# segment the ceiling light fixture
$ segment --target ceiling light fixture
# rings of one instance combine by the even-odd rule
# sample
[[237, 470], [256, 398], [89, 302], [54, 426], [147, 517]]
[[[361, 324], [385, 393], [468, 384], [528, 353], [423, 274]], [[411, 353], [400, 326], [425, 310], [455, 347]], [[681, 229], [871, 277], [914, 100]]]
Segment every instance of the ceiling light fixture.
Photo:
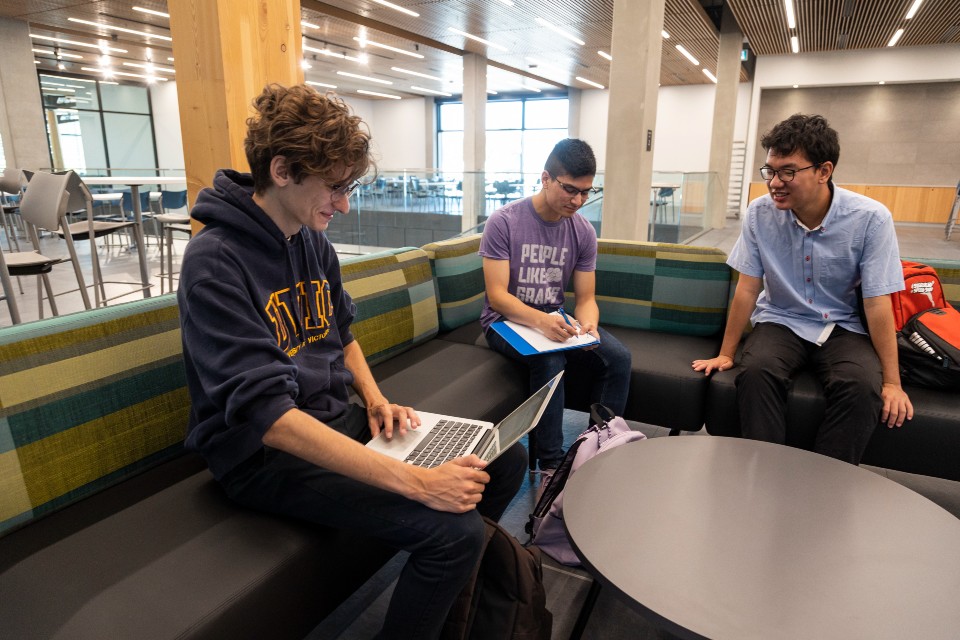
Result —
[[308, 70], [312, 68], [312, 66], [306, 59], [302, 59], [301, 62], [301, 68], [305, 70]]
[[511, 0], [499, 0], [501, 3], [511, 7], [514, 6], [515, 3]]
[[542, 18], [538, 17], [534, 20], [540, 25], [547, 28], [572, 41], [582, 46], [586, 43], [572, 34], [553, 24]]
[[789, 29], [796, 29], [796, 21], [793, 3], [793, 0], [784, 0], [784, 6], [786, 14], [788, 26]]
[[661, 34], [664, 39], [668, 39], [670, 38], [670, 34], [664, 30], [663, 31], [662, 29]]
[[791, 36], [790, 40], [791, 44], [791, 49], [794, 54], [799, 53], [800, 48], [799, 44], [799, 40], [797, 36]]
[[884, 85], [885, 83], [885, 81], [879, 81], [879, 85]]
[[368, 95], [387, 98], [400, 100], [401, 96], [394, 95], [360, 89], [356, 91], [359, 94]]
[[169, 20], [170, 14], [165, 12], [148, 9], [136, 6], [132, 6], [132, 10], [147, 14], [154, 15], [161, 17], [168, 18]]
[[384, 80], [358, 74], [350, 73], [349, 72], [337, 71], [337, 75], [360, 79], [382, 84], [388, 85], [392, 85], [394, 83], [392, 81]]
[[404, 13], [413, 17], [420, 17], [419, 13], [413, 11], [384, 0], [372, 0], [376, 3], [394, 10], [400, 12]]
[[889, 47], [895, 46], [904, 33], [904, 29], [900, 27], [895, 33], [890, 40], [887, 45]]
[[681, 45], [677, 44], [675, 46], [678, 51], [685, 57], [695, 66], [699, 66], [700, 62]]
[[924, 0], [915, 0], [915, 1], [909, 10], [905, 18], [908, 20], [914, 17], [923, 1]]
[[608, 61], [612, 61], [612, 56], [608, 53], [604, 51], [598, 49], [597, 53], [602, 57], [608, 60]]
[[420, 54], [404, 50], [399, 48], [369, 40], [364, 38], [354, 37], [353, 40], [361, 43], [361, 46], [369, 45], [398, 53], [423, 60], [424, 56]]
[[394, 66], [391, 70], [415, 76], [433, 80], [443, 82], [443, 79], [438, 77], [427, 74], [422, 73]]
[[128, 62], [123, 62], [123, 66], [127, 66], [131, 67], [144, 69], [153, 72], [161, 72], [165, 73], [174, 74], [176, 70], [168, 68], [156, 66], [152, 64], [143, 64]]
[[309, 81], [309, 80], [305, 83], [309, 85], [315, 86], [333, 89], [337, 89], [337, 85], [335, 85], [314, 81]]
[[168, 78], [156, 78], [152, 76], [119, 71], [102, 68], [98, 68], [82, 67], [81, 69], [85, 71], [97, 72], [101, 73], [106, 77], [120, 76], [138, 78], [149, 80], [157, 80], [167, 82]]
[[368, 60], [365, 54], [361, 54], [360, 56], [352, 56], [345, 53], [339, 53], [326, 49], [320, 49], [306, 45], [303, 45], [302, 50], [330, 57], [349, 60], [363, 64], [366, 64]]
[[320, 26], [306, 21], [301, 21], [301, 26], [304, 27], [314, 29], [320, 29]]
[[127, 49], [116, 48], [97, 44], [93, 44], [70, 40], [34, 34], [30, 34], [30, 38], [52, 41], [76, 46], [87, 47], [95, 49], [105, 49], [117, 53], [128, 53]]
[[446, 92], [430, 89], [425, 88], [417, 86], [411, 86], [412, 90], [424, 92], [431, 94], [447, 97], [451, 97], [453, 95]]
[[118, 31], [131, 34], [144, 36], [149, 39], [158, 39], [172, 42], [172, 38], [170, 37], [137, 30], [129, 29], [104, 23], [99, 23], [70, 17], [68, 21], [109, 30]]
[[606, 89], [603, 85], [584, 78], [577, 75], [576, 80], [581, 82], [594, 87], [598, 89]]
[[508, 49], [502, 46], [475, 35], [462, 31], [449, 26], [448, 30], [464, 37], [481, 43], [487, 46], [506, 52]]
[[32, 48], [32, 52], [44, 55], [54, 55], [54, 51], [52, 50], [46, 50], [42, 49]]
[[717, 79], [712, 72], [711, 73], [708, 69], [704, 68], [702, 71], [713, 83], [717, 83]]

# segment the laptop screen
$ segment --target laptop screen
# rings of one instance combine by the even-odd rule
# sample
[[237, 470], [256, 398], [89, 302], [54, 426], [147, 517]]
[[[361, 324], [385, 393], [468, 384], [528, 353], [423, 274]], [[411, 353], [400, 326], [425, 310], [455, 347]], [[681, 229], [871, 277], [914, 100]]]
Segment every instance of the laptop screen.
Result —
[[560, 380], [563, 374], [561, 372], [535, 393], [497, 425], [495, 430], [497, 435], [486, 451], [480, 457], [486, 461], [492, 460], [502, 450], [509, 448], [535, 426]]

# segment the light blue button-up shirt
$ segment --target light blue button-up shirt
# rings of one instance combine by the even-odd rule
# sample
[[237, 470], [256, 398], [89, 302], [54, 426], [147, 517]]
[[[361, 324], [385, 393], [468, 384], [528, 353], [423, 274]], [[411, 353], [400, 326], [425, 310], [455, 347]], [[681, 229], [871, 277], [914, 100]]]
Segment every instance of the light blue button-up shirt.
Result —
[[831, 323], [857, 333], [867, 333], [859, 317], [856, 288], [861, 285], [863, 297], [874, 297], [903, 290], [904, 282], [892, 216], [884, 205], [867, 197], [835, 186], [831, 205], [820, 226], [812, 231], [803, 226], [790, 211], [778, 211], [768, 193], [750, 203], [742, 225], [741, 234], [726, 263], [738, 272], [765, 280], [751, 319], [751, 323], [770, 322], [785, 325], [804, 340], [819, 343]]

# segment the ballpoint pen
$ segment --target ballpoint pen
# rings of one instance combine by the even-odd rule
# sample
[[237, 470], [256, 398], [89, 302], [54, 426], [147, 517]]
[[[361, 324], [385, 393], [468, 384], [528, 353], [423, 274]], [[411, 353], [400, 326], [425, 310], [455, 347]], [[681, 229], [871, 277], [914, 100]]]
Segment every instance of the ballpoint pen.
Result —
[[578, 322], [575, 324], [571, 321], [568, 315], [566, 314], [564, 309], [561, 307], [557, 309], [559, 313], [564, 319], [567, 324], [575, 329], [576, 335], [580, 336], [580, 327]]

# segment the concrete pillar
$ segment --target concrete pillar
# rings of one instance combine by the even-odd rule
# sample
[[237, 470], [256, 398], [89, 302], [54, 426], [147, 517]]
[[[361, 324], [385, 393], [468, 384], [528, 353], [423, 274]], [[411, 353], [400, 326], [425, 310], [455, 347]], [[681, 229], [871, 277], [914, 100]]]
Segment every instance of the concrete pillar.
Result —
[[485, 185], [484, 174], [486, 150], [486, 126], [485, 122], [486, 100], [486, 79], [487, 59], [483, 56], [467, 53], [463, 58], [463, 83], [464, 131], [463, 148], [464, 158], [463, 205], [462, 230], [466, 231], [478, 225], [480, 213], [485, 211]]
[[186, 176], [190, 202], [195, 202], [200, 189], [211, 185], [216, 170], [222, 168], [248, 169], [243, 146], [247, 119], [252, 114], [251, 101], [270, 82], [289, 86], [303, 82], [300, 0], [168, 0], [173, 45]]
[[[437, 108], [435, 99], [431, 97], [424, 97], [425, 111], [424, 110], [425, 127], [425, 168], [430, 169], [437, 168]], [[432, 177], [432, 173], [426, 177]]]
[[568, 90], [568, 136], [571, 138], [580, 138], [580, 124], [582, 108], [582, 90], [570, 87]]
[[653, 164], [653, 149], [661, 60], [661, 35], [664, 19], [664, 0], [614, 0], [613, 38], [608, 117], [607, 148], [601, 235], [606, 238], [633, 240], [647, 240], [648, 234]]
[[0, 110], [0, 133], [3, 143], [5, 166], [36, 171], [42, 168], [50, 168], [51, 163], [42, 102], [29, 32], [29, 25], [22, 21], [0, 18]]
[[730, 163], [736, 116], [738, 91], [740, 72], [740, 53], [742, 46], [743, 36], [728, 6], [724, 5], [721, 24], [719, 48], [717, 64], [717, 83], [715, 97], [709, 162], [709, 171], [717, 177], [709, 181], [707, 192], [707, 212], [705, 221], [707, 228], [721, 228], [725, 227], [727, 196], [729, 189]]

